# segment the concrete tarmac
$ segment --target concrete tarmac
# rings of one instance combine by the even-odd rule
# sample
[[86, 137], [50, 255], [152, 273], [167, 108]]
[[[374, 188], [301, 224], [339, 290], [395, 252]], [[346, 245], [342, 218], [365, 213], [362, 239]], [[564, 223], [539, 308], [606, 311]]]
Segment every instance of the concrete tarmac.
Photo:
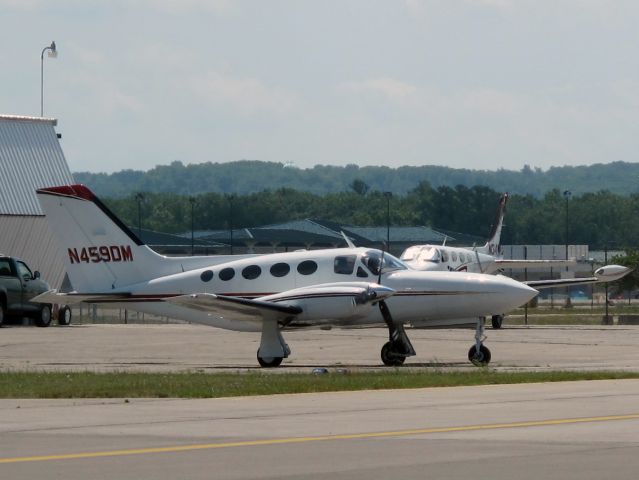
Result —
[[581, 382], [288, 395], [219, 399], [179, 400], [171, 399], [97, 400], [0, 400], [0, 479], [63, 478], [67, 480], [90, 479], [318, 479], [359, 480], [382, 479], [466, 479], [470, 478], [513, 479], [635, 479], [639, 470], [639, 381], [631, 380]]
[[[227, 331], [199, 325], [176, 324], [158, 325], [78, 325], [44, 328], [11, 326], [0, 329], [0, 369], [22, 370], [165, 371], [203, 371], [210, 372], [260, 369], [255, 356], [259, 345], [259, 334]], [[639, 371], [639, 326], [563, 326], [508, 327], [498, 330], [486, 329], [486, 344], [492, 352], [491, 367], [512, 370], [618, 370]], [[370, 369], [383, 368], [380, 358], [380, 349], [389, 337], [386, 328], [348, 330], [334, 329], [330, 331], [313, 330], [285, 332], [284, 337], [293, 352], [284, 362], [283, 367], [272, 371], [307, 371], [318, 366]], [[411, 330], [407, 332], [418, 354], [406, 360], [406, 366], [416, 368], [443, 368], [474, 369], [467, 359], [467, 353], [474, 340], [474, 329], [445, 330]]]

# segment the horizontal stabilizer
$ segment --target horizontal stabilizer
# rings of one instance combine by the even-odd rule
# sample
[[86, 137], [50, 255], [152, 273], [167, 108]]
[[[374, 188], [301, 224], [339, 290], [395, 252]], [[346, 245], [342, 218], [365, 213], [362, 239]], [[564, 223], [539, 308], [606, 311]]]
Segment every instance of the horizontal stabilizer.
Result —
[[[132, 297], [130, 293], [90, 293], [86, 294], [78, 293], [59, 293], [55, 290], [50, 290], [31, 299], [30, 301], [38, 303], [75, 305], [81, 303], [89, 303], [93, 304], [102, 303], [108, 303], [130, 301]], [[138, 302], [140, 299], [136, 299]]]

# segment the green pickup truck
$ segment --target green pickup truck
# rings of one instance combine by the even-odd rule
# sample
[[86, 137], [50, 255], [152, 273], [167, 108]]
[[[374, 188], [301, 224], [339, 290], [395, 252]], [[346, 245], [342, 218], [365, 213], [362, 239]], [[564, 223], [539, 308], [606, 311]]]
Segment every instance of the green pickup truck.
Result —
[[[38, 271], [32, 272], [23, 260], [0, 254], [0, 327], [8, 316], [22, 317], [27, 316], [33, 318], [37, 326], [47, 327], [51, 324], [53, 305], [29, 302], [32, 298], [51, 289], [49, 285], [41, 279]], [[69, 325], [71, 321], [71, 311], [68, 306], [55, 306], [59, 325]]]

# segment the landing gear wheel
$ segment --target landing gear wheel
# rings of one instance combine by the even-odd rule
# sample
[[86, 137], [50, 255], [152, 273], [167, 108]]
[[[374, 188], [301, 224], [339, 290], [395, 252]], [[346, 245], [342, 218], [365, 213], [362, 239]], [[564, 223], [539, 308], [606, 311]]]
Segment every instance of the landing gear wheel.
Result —
[[38, 327], [48, 327], [51, 323], [52, 319], [52, 315], [51, 306], [47, 304], [44, 304], [41, 309], [38, 316], [35, 318], [35, 322]]
[[473, 345], [470, 349], [468, 353], [468, 360], [476, 366], [485, 366], [489, 364], [491, 359], [491, 353], [489, 349], [483, 345], [480, 346], [479, 352], [477, 352], [476, 345]]
[[493, 315], [491, 319], [493, 329], [498, 329], [502, 328], [504, 317], [503, 315]]
[[381, 358], [383, 362], [386, 366], [399, 366], [403, 365], [406, 357], [398, 354], [394, 352], [393, 348], [393, 344], [389, 341], [384, 344], [381, 350]]
[[279, 366], [283, 362], [283, 357], [261, 357], [259, 349], [258, 348], [257, 356], [257, 360], [261, 367], [268, 368], [274, 368]]
[[58, 324], [62, 326], [67, 326], [71, 324], [72, 313], [70, 307], [66, 305], [65, 305], [58, 310]]

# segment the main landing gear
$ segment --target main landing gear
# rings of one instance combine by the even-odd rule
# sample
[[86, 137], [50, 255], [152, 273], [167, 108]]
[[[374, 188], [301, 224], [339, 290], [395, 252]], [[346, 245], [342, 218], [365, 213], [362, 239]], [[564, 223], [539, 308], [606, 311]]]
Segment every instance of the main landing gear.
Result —
[[389, 341], [385, 343], [381, 350], [381, 358], [383, 363], [388, 366], [401, 366], [407, 357], [416, 355], [416, 353], [408, 337], [402, 324], [395, 324], [392, 319], [390, 312], [385, 302], [380, 300], [379, 307], [385, 322], [389, 330]]
[[494, 329], [498, 329], [502, 328], [503, 320], [504, 320], [504, 316], [505, 315], [502, 314], [498, 315], [492, 315], [491, 320], [492, 328]]
[[484, 334], [484, 323], [485, 319], [483, 317], [479, 317], [476, 324], [475, 343], [470, 349], [468, 353], [468, 360], [476, 366], [484, 366], [488, 365], [491, 359], [491, 353], [489, 349], [483, 345], [483, 342], [486, 338]]
[[266, 320], [262, 322], [262, 332], [260, 346], [257, 352], [257, 359], [261, 367], [270, 368], [278, 367], [282, 363], [283, 359], [288, 357], [291, 352], [289, 347], [284, 340], [276, 320]]

